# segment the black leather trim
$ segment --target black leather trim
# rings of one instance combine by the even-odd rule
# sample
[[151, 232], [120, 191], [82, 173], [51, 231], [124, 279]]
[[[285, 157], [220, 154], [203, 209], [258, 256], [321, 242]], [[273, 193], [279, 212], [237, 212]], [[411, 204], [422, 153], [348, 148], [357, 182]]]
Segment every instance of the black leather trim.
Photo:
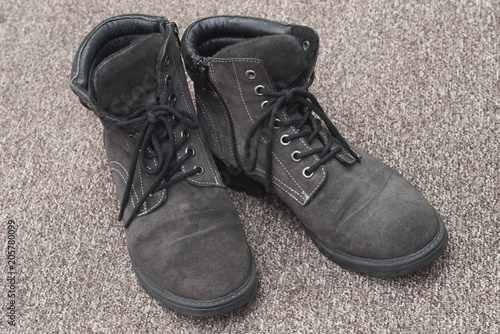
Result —
[[310, 52], [306, 53], [306, 60], [310, 69], [314, 69], [319, 43], [319, 39], [317, 33], [309, 27], [256, 18], [239, 16], [215, 16], [198, 20], [189, 26], [182, 37], [181, 50], [188, 73], [194, 82], [200, 85], [204, 86], [207, 82], [203, 72], [206, 61], [215, 53], [224, 47], [246, 39], [251, 38], [268, 35], [276, 35], [285, 34], [295, 36], [300, 42], [309, 41], [310, 48]]
[[114, 43], [120, 44], [135, 37], [156, 32], [160, 32], [160, 22], [164, 21], [168, 22], [167, 18], [156, 16], [152, 16], [133, 14], [123, 15], [110, 18], [97, 25], [85, 38], [81, 44], [76, 54], [73, 64], [71, 74], [71, 85], [75, 93], [80, 92], [79, 97], [83, 92], [88, 94], [89, 74], [97, 56], [102, 56], [102, 49]]

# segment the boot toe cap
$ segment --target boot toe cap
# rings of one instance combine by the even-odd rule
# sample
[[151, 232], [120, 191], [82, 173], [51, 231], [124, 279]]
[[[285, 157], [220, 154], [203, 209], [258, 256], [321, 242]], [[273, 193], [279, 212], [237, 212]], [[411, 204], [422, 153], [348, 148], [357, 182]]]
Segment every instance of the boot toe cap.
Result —
[[327, 230], [310, 232], [313, 240], [323, 253], [336, 262], [349, 269], [367, 274], [379, 276], [388, 276], [409, 274], [430, 264], [444, 251], [447, 243], [447, 233], [441, 218], [435, 210], [418, 191], [399, 175], [393, 174], [376, 196], [366, 200], [357, 210], [349, 210], [349, 214], [345, 216], [341, 215], [335, 223], [329, 224]]
[[[143, 287], [165, 306], [184, 314], [199, 316], [209, 316], [227, 312], [245, 304], [254, 296], [257, 284], [255, 264], [237, 213], [231, 202], [224, 200], [217, 202], [210, 201], [210, 205], [203, 205], [204, 201], [194, 198], [191, 202], [184, 201], [184, 208], [181, 204], [166, 207], [142, 217], [138, 217], [126, 230], [129, 251], [134, 269]], [[221, 189], [228, 198], [230, 196]]]
[[349, 241], [346, 249], [351, 253], [358, 256], [376, 259], [387, 259], [403, 257], [419, 251], [428, 245], [437, 235], [439, 228], [439, 217], [435, 210], [417, 190], [401, 177], [395, 175], [387, 182], [385, 187], [367, 204], [355, 213], [342, 222], [344, 239]]
[[150, 248], [143, 240], [140, 246], [129, 247], [131, 256], [139, 268], [158, 286], [172, 294], [184, 298], [196, 300], [211, 300], [226, 296], [242, 287], [252, 273], [252, 256], [249, 248], [236, 229], [221, 223], [216, 226], [196, 231], [175, 240], [171, 236], [166, 236], [159, 232], [151, 232], [155, 235], [149, 238]]

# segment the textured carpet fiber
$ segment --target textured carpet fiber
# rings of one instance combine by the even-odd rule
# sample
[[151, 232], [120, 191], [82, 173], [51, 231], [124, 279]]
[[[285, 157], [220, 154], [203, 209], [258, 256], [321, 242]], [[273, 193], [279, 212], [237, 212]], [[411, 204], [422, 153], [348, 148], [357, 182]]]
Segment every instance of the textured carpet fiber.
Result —
[[[499, 175], [500, 161], [500, 5], [498, 1], [286, 1], [201, 1], [197, 0], [145, 1], [8, 0], [0, 2], [0, 195], [0, 246], [5, 255], [8, 247], [8, 220], [13, 220], [16, 225], [16, 328], [7, 324], [8, 262], [2, 254], [0, 332], [37, 333], [436, 333], [498, 333], [500, 329]], [[413, 183], [440, 212], [450, 232], [449, 248], [434, 265], [411, 276], [396, 278], [373, 278], [345, 271], [319, 253], [294, 215], [277, 198], [270, 203], [231, 192], [256, 259], [260, 286], [257, 296], [248, 306], [227, 315], [204, 320], [178, 315], [154, 302], [139, 285], [128, 258], [123, 228], [116, 220], [118, 203], [105, 158], [99, 119], [81, 106], [68, 87], [72, 59], [82, 38], [96, 25], [110, 16], [129, 13], [163, 15], [178, 23], [181, 33], [197, 18], [220, 14], [250, 15], [311, 26], [320, 34], [321, 45], [313, 91], [346, 139], [389, 164]]]

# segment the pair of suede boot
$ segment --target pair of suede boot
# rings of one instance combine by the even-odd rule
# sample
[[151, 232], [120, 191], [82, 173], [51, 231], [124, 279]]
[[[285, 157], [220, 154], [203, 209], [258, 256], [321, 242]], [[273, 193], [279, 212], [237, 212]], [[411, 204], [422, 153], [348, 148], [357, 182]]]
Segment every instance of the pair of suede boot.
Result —
[[[202, 19], [192, 24], [185, 32], [181, 43], [176, 25], [165, 18], [140, 15], [124, 15], [106, 20], [93, 29], [81, 44], [74, 61], [71, 77], [71, 87], [82, 103], [99, 117], [104, 127], [104, 144], [109, 164], [121, 203], [119, 217], [124, 223], [131, 262], [139, 280], [148, 293], [165, 306], [183, 314], [198, 316], [210, 316], [228, 312], [249, 302], [257, 291], [256, 267], [239, 218], [225, 185], [258, 196], [273, 193], [280, 197], [301, 220], [314, 243], [327, 257], [345, 268], [370, 275], [385, 276], [409, 274], [430, 264], [445, 250], [448, 234], [439, 215], [417, 190], [393, 170], [358, 148], [349, 145], [335, 127], [308, 88], [312, 84], [319, 43], [318, 36], [311, 28], [248, 17], [221, 16]], [[194, 84], [198, 115], [193, 105], [180, 53]]]

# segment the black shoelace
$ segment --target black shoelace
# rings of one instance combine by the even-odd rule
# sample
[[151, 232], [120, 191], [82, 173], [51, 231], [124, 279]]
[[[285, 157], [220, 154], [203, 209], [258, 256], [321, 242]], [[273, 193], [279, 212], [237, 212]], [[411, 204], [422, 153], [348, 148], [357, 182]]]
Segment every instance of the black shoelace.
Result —
[[[269, 101], [263, 104], [263, 111], [251, 128], [245, 142], [245, 163], [248, 170], [253, 171], [256, 167], [259, 140], [262, 134], [266, 142], [265, 157], [265, 187], [269, 197], [272, 179], [272, 144], [275, 130], [283, 126], [294, 126], [299, 132], [289, 135], [284, 135], [279, 139], [285, 144], [303, 137], [309, 145], [317, 138], [322, 142], [323, 147], [314, 148], [304, 152], [295, 152], [293, 158], [297, 161], [316, 154], [320, 157], [318, 161], [304, 170], [304, 176], [309, 177], [323, 164], [344, 149], [354, 157], [355, 161], [360, 162], [360, 157], [349, 145], [330, 120], [312, 93], [307, 90], [313, 82], [314, 76], [312, 76], [308, 83], [301, 87], [297, 87], [275, 91], [260, 87], [256, 93], [271, 97]], [[302, 117], [288, 120], [281, 120], [276, 116], [282, 108], [290, 116], [297, 113]], [[317, 115], [325, 124], [329, 133], [326, 143], [319, 135], [322, 125], [320, 120], [314, 117], [313, 113]], [[334, 145], [334, 137], [339, 145]]]
[[[176, 96], [172, 93], [171, 77], [167, 76], [165, 80], [166, 84], [166, 93], [161, 101], [158, 97], [158, 104], [153, 106], [139, 108], [131, 111], [126, 116], [114, 121], [105, 120], [106, 124], [113, 126], [134, 137], [136, 143], [133, 152], [132, 161], [128, 171], [128, 178], [121, 202], [118, 220], [122, 219], [126, 206], [130, 199], [132, 186], [137, 164], [141, 167], [142, 172], [156, 176], [153, 181], [138, 202], [124, 226], [128, 227], [134, 218], [140, 211], [142, 206], [150, 195], [162, 190], [179, 181], [202, 171], [200, 166], [187, 172], [174, 176], [180, 169], [187, 159], [194, 155], [194, 150], [187, 150], [177, 161], [176, 154], [189, 138], [188, 129], [195, 130], [200, 126], [196, 116], [186, 111], [175, 108]], [[184, 126], [179, 139], [174, 136], [174, 129], [180, 125]], [[146, 163], [152, 159], [156, 160], [155, 166]]]

